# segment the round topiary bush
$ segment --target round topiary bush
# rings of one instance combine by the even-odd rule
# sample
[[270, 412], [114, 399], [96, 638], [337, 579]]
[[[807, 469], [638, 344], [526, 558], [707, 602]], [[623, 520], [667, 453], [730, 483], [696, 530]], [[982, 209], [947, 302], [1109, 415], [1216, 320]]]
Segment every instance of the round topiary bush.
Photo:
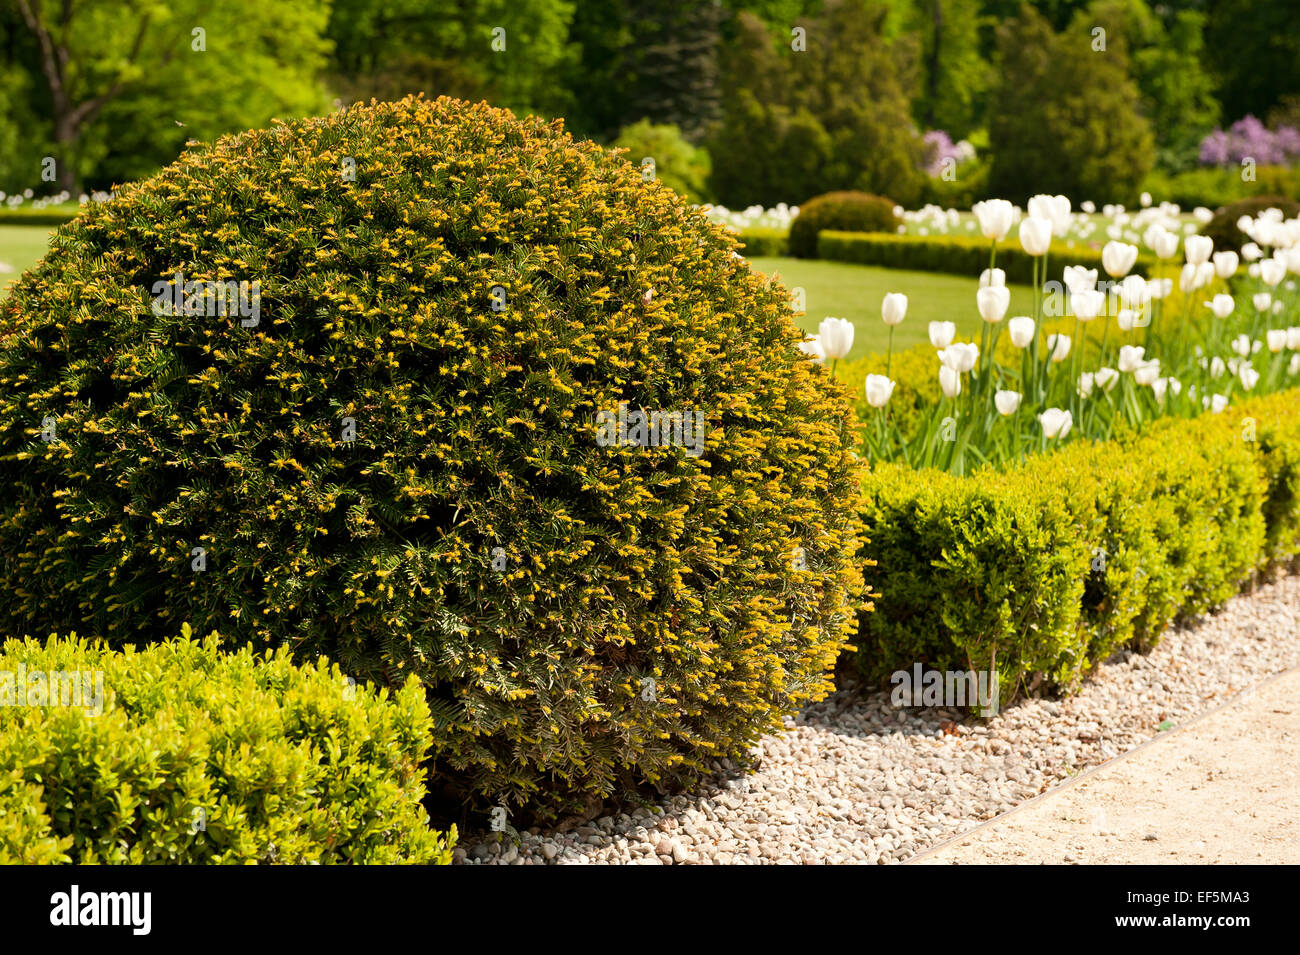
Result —
[[902, 222], [895, 213], [895, 203], [887, 198], [859, 191], [841, 191], [828, 193], [812, 198], [800, 206], [799, 214], [790, 225], [789, 250], [793, 257], [816, 258], [818, 233], [825, 230], [896, 233]]
[[1231, 250], [1240, 251], [1241, 247], [1251, 240], [1235, 225], [1242, 216], [1256, 217], [1267, 208], [1278, 208], [1287, 219], [1300, 215], [1300, 203], [1281, 196], [1256, 196], [1229, 203], [1216, 210], [1214, 217], [1201, 229], [1201, 234], [1212, 238], [1215, 251]]
[[0, 473], [10, 491], [0, 503], [0, 632], [71, 629], [117, 641], [166, 638], [181, 624], [328, 655], [355, 676], [396, 686], [412, 672], [426, 684], [434, 721], [432, 780], [453, 785], [443, 796], [523, 803], [549, 813], [632, 785], [688, 782], [717, 757], [738, 758], [800, 704], [822, 697], [862, 595], [853, 414], [840, 388], [798, 350], [785, 291], [747, 268], [728, 234], [620, 157], [569, 138], [560, 125], [448, 99], [406, 99], [239, 135], [193, 148], [167, 169], [66, 225], [0, 308]]

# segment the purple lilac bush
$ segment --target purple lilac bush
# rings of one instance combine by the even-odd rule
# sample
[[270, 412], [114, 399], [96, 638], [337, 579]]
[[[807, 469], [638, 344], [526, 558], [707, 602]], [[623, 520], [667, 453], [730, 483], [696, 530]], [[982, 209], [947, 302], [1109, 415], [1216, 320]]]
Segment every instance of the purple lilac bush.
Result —
[[1204, 165], [1222, 166], [1237, 165], [1245, 159], [1251, 159], [1259, 165], [1290, 165], [1300, 157], [1300, 131], [1286, 125], [1271, 131], [1256, 117], [1248, 114], [1231, 125], [1227, 131], [1217, 128], [1202, 141], [1200, 147], [1200, 162]]

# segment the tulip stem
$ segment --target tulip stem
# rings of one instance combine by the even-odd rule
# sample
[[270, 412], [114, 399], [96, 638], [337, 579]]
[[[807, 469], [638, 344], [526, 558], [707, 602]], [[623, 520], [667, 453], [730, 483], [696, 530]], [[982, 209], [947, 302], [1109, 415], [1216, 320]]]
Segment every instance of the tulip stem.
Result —
[[888, 378], [890, 377], [892, 365], [892, 351], [895, 326], [890, 324], [889, 331], [889, 337], [887, 357], [886, 376]]

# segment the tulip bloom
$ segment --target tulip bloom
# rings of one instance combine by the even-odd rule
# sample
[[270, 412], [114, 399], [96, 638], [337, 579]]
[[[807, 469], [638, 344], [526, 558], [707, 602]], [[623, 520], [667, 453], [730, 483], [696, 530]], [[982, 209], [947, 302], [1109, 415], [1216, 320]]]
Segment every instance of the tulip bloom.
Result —
[[1270, 258], [1259, 261], [1259, 276], [1269, 287], [1276, 287], [1286, 275], [1286, 264], [1276, 258]]
[[1233, 251], [1221, 251], [1213, 254], [1213, 262], [1216, 274], [1221, 280], [1231, 278], [1236, 272], [1239, 266], [1239, 259], [1237, 253]]
[[1133, 371], [1134, 379], [1135, 383], [1140, 386], [1147, 386], [1152, 385], [1159, 375], [1160, 371], [1160, 363], [1158, 359], [1153, 359], [1144, 363]]
[[982, 235], [987, 239], [999, 241], [1006, 237], [1014, 223], [1015, 211], [1014, 207], [1009, 201], [1002, 199], [994, 199], [977, 203], [971, 208], [978, 221]]
[[1144, 363], [1144, 347], [1124, 345], [1120, 349], [1118, 360], [1118, 370], [1123, 373], [1132, 373]]
[[1080, 377], [1077, 390], [1080, 397], [1085, 399], [1091, 396], [1094, 386], [1094, 375], [1091, 373], [1083, 373]]
[[952, 343], [956, 333], [955, 322], [929, 322], [929, 337], [931, 345], [939, 349], [945, 348]]
[[1255, 308], [1261, 313], [1267, 311], [1270, 307], [1272, 303], [1272, 298], [1269, 292], [1260, 292], [1253, 295], [1252, 302]]
[[980, 288], [991, 286], [1005, 286], [1006, 282], [1006, 275], [1003, 269], [996, 268], [990, 269], [986, 268], [981, 273], [978, 284]]
[[1106, 272], [1113, 278], [1119, 279], [1127, 275], [1136, 262], [1139, 250], [1136, 246], [1116, 241], [1110, 241], [1104, 246], [1102, 252], [1102, 265]]
[[979, 349], [975, 343], [957, 343], [949, 346], [940, 352], [938, 356], [942, 363], [957, 372], [964, 373], [971, 371], [975, 366], [978, 359]]
[[1165, 259], [1172, 258], [1177, 252], [1179, 241], [1179, 235], [1162, 228], [1159, 233], [1154, 236], [1151, 246], [1158, 258]]
[[1049, 408], [1037, 415], [1047, 439], [1064, 438], [1072, 428], [1072, 417], [1069, 411], [1056, 408]]
[[1066, 266], [1063, 273], [1064, 283], [1067, 290], [1072, 293], [1095, 290], [1098, 274], [1096, 269], [1086, 269], [1080, 266]]
[[1050, 219], [1039, 218], [1031, 215], [1022, 221], [1019, 228], [1019, 235], [1022, 246], [1027, 254], [1037, 257], [1046, 253], [1049, 249], [1052, 236], [1052, 223]]
[[1071, 344], [1071, 340], [1070, 336], [1063, 334], [1054, 334], [1047, 337], [1047, 345], [1050, 355], [1050, 360], [1056, 364], [1062, 361], [1069, 355]]
[[1184, 243], [1184, 247], [1187, 263], [1198, 266], [1209, 261], [1213, 250], [1213, 241], [1210, 237], [1201, 235], [1189, 235]]
[[820, 364], [824, 362], [825, 357], [825, 353], [819, 340], [815, 337], [812, 339], [800, 342], [798, 346], [800, 350], [814, 360], [814, 362]]
[[1001, 415], [1008, 416], [1015, 413], [1021, 403], [1022, 395], [1018, 392], [1007, 390], [997, 390], [994, 396], [995, 407]]
[[984, 321], [991, 323], [996, 323], [1001, 321], [1005, 315], [1010, 303], [1010, 292], [1005, 286], [988, 286], [977, 290], [977, 308]]
[[827, 317], [819, 325], [818, 338], [822, 346], [825, 358], [835, 361], [844, 357], [851, 351], [854, 337], [854, 327], [852, 323], [842, 318]]
[[1097, 370], [1094, 376], [1095, 385], [1105, 391], [1109, 392], [1118, 381], [1120, 377], [1119, 372], [1114, 369], [1107, 367], [1102, 367]]
[[1233, 311], [1235, 304], [1231, 295], [1221, 293], [1214, 296], [1211, 302], [1205, 303], [1206, 307], [1210, 308], [1215, 317], [1222, 320], [1228, 317]]
[[1286, 329], [1271, 329], [1266, 332], [1266, 341], [1269, 351], [1273, 353], [1279, 353], [1287, 347], [1288, 333]]
[[1287, 329], [1287, 348], [1294, 350], [1300, 350], [1300, 326], [1292, 326]]
[[940, 365], [938, 372], [939, 381], [943, 394], [949, 398], [953, 398], [960, 394], [961, 388], [961, 374], [947, 365]]
[[1017, 348], [1023, 349], [1028, 346], [1033, 339], [1035, 331], [1035, 324], [1032, 318], [1025, 316], [1019, 316], [1009, 320], [1007, 327], [1012, 344]]
[[1085, 322], [1093, 320], [1099, 315], [1105, 303], [1105, 297], [1103, 293], [1095, 290], [1082, 290], [1071, 293], [1070, 300], [1071, 309], [1078, 321]]
[[904, 320], [908, 305], [907, 295], [900, 293], [889, 293], [884, 296], [882, 303], [882, 319], [887, 326], [896, 326]]
[[868, 404], [874, 408], [882, 408], [889, 401], [895, 386], [895, 382], [884, 376], [876, 374], [871, 374], [866, 377], [865, 384], [865, 393]]

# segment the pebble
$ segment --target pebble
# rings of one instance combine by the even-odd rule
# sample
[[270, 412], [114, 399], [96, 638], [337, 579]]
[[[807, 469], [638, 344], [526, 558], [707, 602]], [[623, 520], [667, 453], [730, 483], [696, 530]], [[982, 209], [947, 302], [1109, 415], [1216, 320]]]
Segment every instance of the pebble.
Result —
[[[742, 778], [726, 763], [694, 792], [665, 797], [656, 805], [607, 815], [566, 834], [541, 829], [522, 834], [518, 843], [500, 847], [496, 834], [464, 839], [453, 860], [462, 864], [772, 864], [899, 863], [1159, 734], [1161, 723], [1180, 724], [1272, 674], [1300, 663], [1300, 577], [1289, 576], [1232, 599], [1218, 612], [1171, 632], [1147, 655], [1125, 650], [1099, 666], [1074, 696], [1023, 700], [986, 721], [947, 710], [895, 709], [889, 692], [846, 680], [834, 696], [785, 721], [784, 733], [764, 737], [757, 747], [759, 770]], [[941, 724], [954, 719], [958, 732], [945, 732]]]

